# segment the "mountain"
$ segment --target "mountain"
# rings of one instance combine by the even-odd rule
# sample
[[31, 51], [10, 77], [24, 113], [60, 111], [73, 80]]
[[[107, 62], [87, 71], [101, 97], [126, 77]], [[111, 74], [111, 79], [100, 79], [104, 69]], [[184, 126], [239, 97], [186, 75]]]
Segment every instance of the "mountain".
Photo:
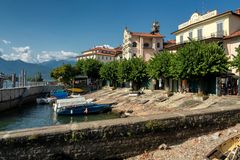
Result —
[[20, 60], [10, 61], [5, 60], [1, 58], [0, 59], [0, 72], [2, 72], [6, 74], [11, 74], [16, 73], [17, 75], [18, 76], [23, 68], [27, 73], [27, 76], [30, 77], [34, 75], [38, 72], [39, 72], [42, 74], [43, 78], [48, 80], [52, 78], [50, 78], [50, 73], [52, 69], [62, 65], [63, 64], [73, 64], [77, 63], [74, 61], [70, 61], [62, 60], [58, 61], [54, 60], [49, 61], [38, 64], [24, 62]]
[[0, 72], [2, 72], [6, 74], [11, 74], [16, 73], [18, 77], [22, 69], [26, 70], [27, 74], [27, 76], [32, 76], [36, 74], [37, 72], [41, 72], [44, 79], [50, 79], [50, 75], [51, 68], [49, 67], [38, 64], [28, 63], [24, 62], [20, 60], [10, 61], [5, 60], [1, 58], [0, 59]]
[[77, 62], [73, 60], [58, 60], [60, 61], [54, 60], [50, 60], [52, 61], [48, 61], [40, 63], [40, 65], [46, 66], [52, 69], [53, 68], [59, 67], [60, 66], [64, 64], [72, 64], [73, 65]]

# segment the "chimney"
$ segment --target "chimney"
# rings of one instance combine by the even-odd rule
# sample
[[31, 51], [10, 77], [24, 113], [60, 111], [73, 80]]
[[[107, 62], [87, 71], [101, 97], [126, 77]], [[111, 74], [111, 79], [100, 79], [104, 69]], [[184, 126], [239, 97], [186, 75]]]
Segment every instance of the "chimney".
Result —
[[240, 15], [240, 9], [239, 7], [236, 11], [237, 14]]

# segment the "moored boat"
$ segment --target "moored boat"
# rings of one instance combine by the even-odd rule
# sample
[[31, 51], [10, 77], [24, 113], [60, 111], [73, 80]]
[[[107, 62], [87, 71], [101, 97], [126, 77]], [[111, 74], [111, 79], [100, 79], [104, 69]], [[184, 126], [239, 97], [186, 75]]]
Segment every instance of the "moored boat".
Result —
[[48, 104], [52, 103], [57, 99], [54, 97], [49, 97], [45, 98], [37, 98], [36, 100], [37, 104]]
[[74, 98], [57, 100], [55, 104], [54, 102], [54, 111], [59, 115], [72, 115], [87, 114], [100, 113], [108, 111], [112, 110], [111, 109], [112, 104], [100, 104], [94, 103], [93, 104], [92, 99], [87, 99], [86, 101], [84, 97], [77, 97], [79, 98]]
[[207, 155], [207, 159], [212, 160], [239, 160], [240, 158], [240, 134], [233, 137], [222, 143], [214, 149]]
[[109, 111], [111, 111], [111, 104], [102, 104], [90, 103], [86, 104], [88, 103], [84, 104], [80, 104], [76, 106], [66, 107], [58, 108], [57, 110], [57, 114], [60, 115], [79, 115], [86, 114], [103, 113]]
[[51, 94], [50, 92], [51, 96], [58, 98], [56, 99], [63, 99], [68, 97], [68, 92], [65, 90], [53, 90], [52, 92], [51, 90]]

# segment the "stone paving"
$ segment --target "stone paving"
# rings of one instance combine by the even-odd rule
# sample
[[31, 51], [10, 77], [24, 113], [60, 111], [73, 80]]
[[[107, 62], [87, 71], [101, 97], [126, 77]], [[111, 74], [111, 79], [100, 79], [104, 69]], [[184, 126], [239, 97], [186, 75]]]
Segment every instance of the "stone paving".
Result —
[[[127, 116], [144, 116], [146, 115], [166, 113], [177, 111], [182, 111], [197, 110], [211, 107], [234, 106], [240, 106], [240, 97], [234, 96], [222, 96], [220, 97], [212, 95], [206, 100], [202, 101], [194, 100], [194, 95], [191, 93], [187, 93], [183, 94], [177, 93], [170, 97], [167, 97], [165, 91], [154, 91], [146, 90], [142, 95], [133, 97], [129, 96], [129, 92], [126, 88], [124, 89], [119, 89], [113, 90], [106, 88], [99, 91], [86, 95], [86, 98], [96, 98], [97, 102], [100, 103], [114, 102], [118, 103], [114, 107], [113, 111], [121, 112], [125, 112], [125, 113], [131, 110], [133, 112]], [[167, 150], [162, 150], [161, 146], [156, 151], [146, 152], [140, 155], [133, 157], [127, 159], [130, 160], [184, 160], [200, 160], [205, 159], [205, 155], [211, 150], [224, 141], [233, 136], [240, 133], [240, 124], [236, 125], [227, 129], [216, 132], [210, 133], [206, 135], [191, 138], [180, 144], [169, 146], [166, 144], [162, 144], [167, 146]]]
[[225, 106], [238, 105], [240, 104], [240, 97], [234, 96], [226, 96], [220, 97], [212, 95], [206, 100], [202, 101], [194, 99], [195, 94], [189, 93], [180, 94], [182, 93], [176, 93], [171, 97], [166, 96], [166, 91], [160, 90], [150, 91], [152, 90], [144, 90], [144, 94], [137, 96], [130, 96], [129, 93], [132, 93], [126, 88], [122, 88], [113, 90], [110, 88], [104, 88], [104, 89], [84, 95], [87, 98], [94, 98], [97, 103], [118, 103], [112, 107], [114, 107], [113, 111], [118, 112], [126, 113], [127, 112], [132, 112], [127, 116], [141, 116], [155, 114], [164, 113], [173, 111], [184, 110], [196, 110], [211, 107]]

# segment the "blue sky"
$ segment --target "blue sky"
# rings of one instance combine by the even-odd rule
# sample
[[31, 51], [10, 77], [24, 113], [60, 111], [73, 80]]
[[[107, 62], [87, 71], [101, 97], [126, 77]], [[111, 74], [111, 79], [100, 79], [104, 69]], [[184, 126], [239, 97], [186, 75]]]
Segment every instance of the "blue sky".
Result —
[[107, 44], [114, 47], [122, 44], [123, 29], [127, 26], [130, 31], [149, 32], [151, 27], [151, 23], [155, 20], [160, 21], [160, 30], [161, 34], [166, 35], [166, 40], [175, 38], [171, 33], [176, 30], [178, 25], [183, 22], [187, 21], [194, 11], [201, 13], [216, 9], [221, 13], [228, 10], [235, 10], [240, 7], [238, 0], [173, 0], [169, 1], [157, 0], [0, 0], [0, 51], [1, 57], [9, 60], [14, 59], [20, 59], [29, 62], [39, 62], [54, 59], [62, 59], [77, 55], [82, 51], [91, 48], [95, 45], [100, 45]]

